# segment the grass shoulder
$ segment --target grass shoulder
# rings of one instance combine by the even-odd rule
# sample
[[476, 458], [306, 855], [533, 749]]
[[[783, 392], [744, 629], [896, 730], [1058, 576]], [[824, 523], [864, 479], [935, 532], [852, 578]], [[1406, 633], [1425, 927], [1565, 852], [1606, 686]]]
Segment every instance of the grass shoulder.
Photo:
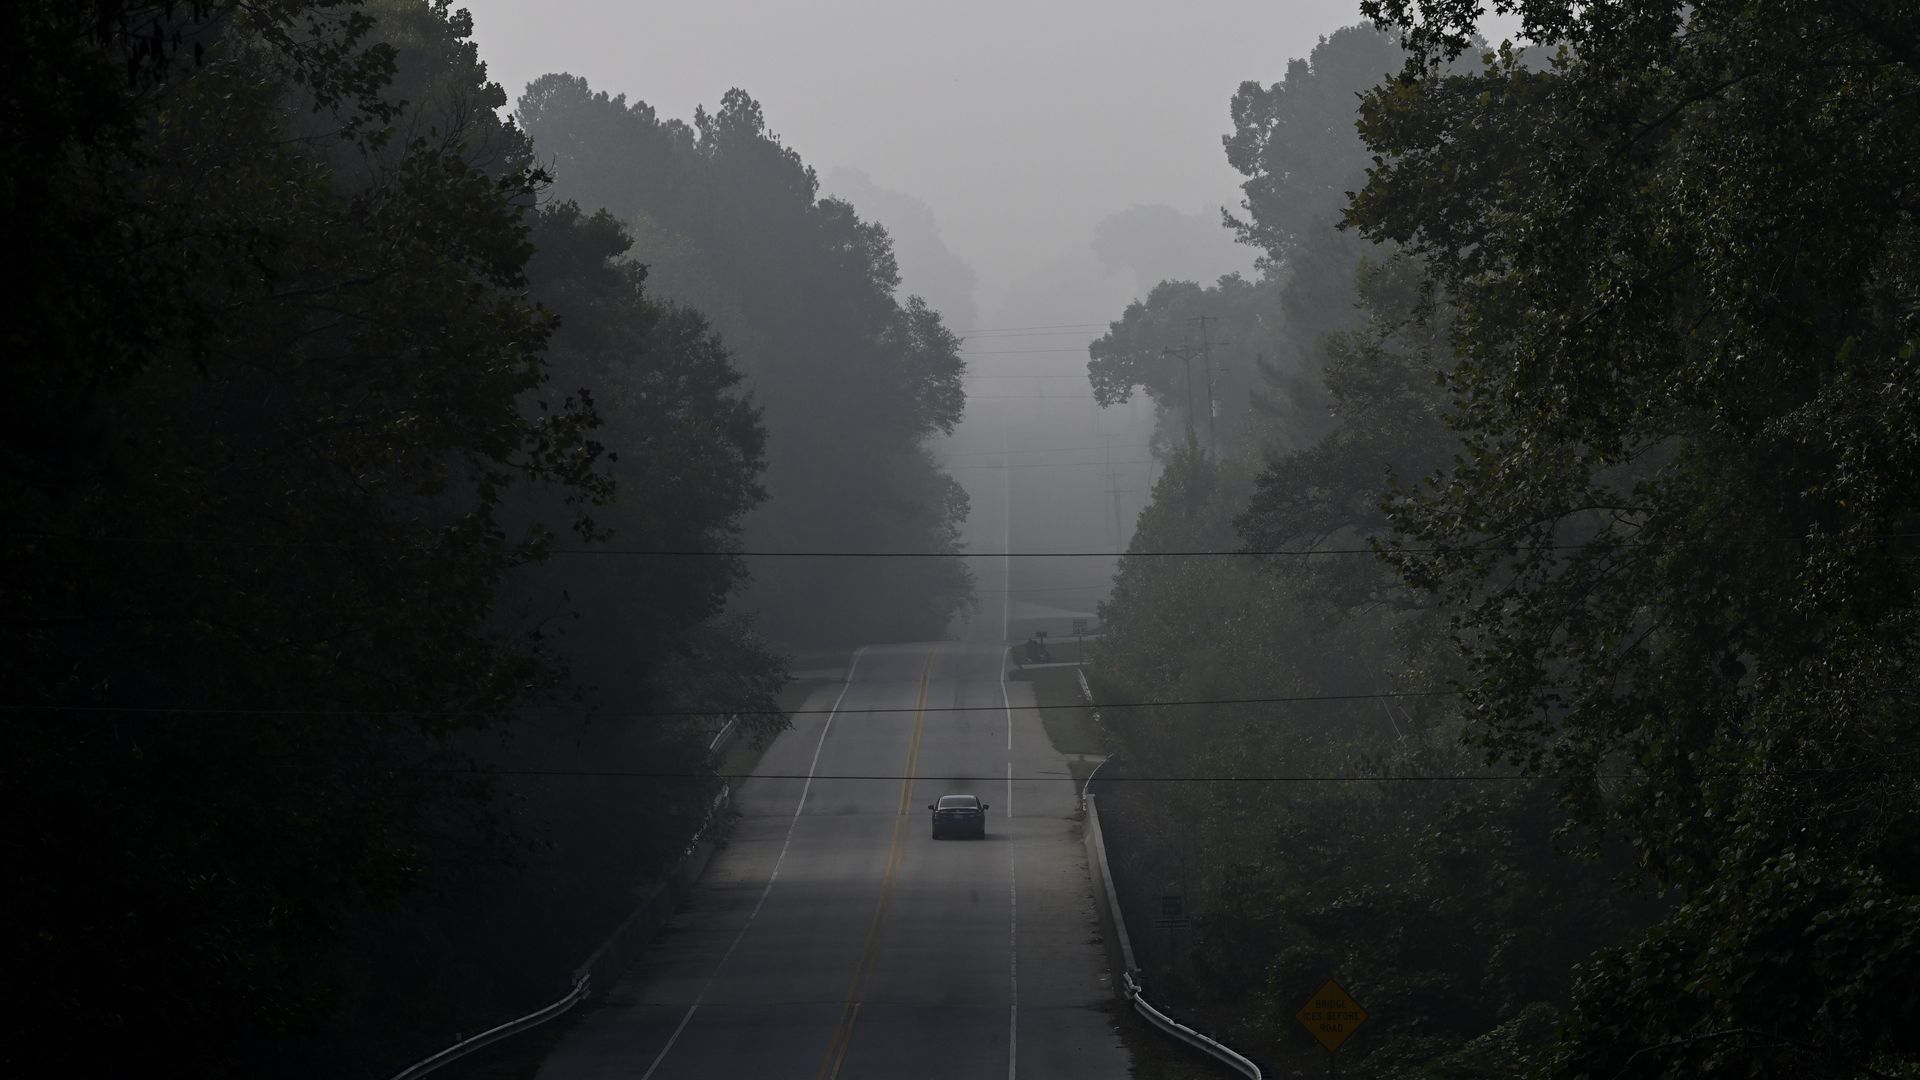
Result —
[[[1099, 727], [1081, 692], [1078, 666], [1015, 667], [1010, 676], [1011, 680], [1028, 682], [1033, 688], [1043, 726], [1056, 751], [1069, 757], [1076, 779], [1083, 779], [1106, 752]], [[1091, 755], [1095, 761], [1081, 760]]]

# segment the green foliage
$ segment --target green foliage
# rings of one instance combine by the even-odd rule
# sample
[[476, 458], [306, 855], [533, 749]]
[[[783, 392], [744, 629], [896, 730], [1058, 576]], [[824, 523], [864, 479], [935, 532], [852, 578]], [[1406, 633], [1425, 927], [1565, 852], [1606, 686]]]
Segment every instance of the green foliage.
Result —
[[[1594, 880], [1594, 868], [1561, 859], [1555, 834], [1561, 821], [1547, 786], [1474, 780], [1484, 772], [1458, 743], [1460, 721], [1444, 696], [1385, 702], [1307, 702], [1109, 711], [1107, 727], [1129, 774], [1276, 779], [1265, 782], [1129, 784], [1106, 795], [1126, 810], [1140, 875], [1158, 874], [1198, 912], [1193, 944], [1149, 972], [1189, 1007], [1218, 1009], [1222, 1026], [1273, 1061], [1311, 1068], [1320, 1052], [1291, 1019], [1305, 993], [1336, 972], [1376, 1016], [1344, 1054], [1396, 1076], [1512, 1075], [1488, 1047], [1522, 1063], [1538, 1056], [1551, 1026], [1537, 1021], [1564, 1006], [1572, 965], [1644, 913]], [[1241, 542], [1276, 548], [1357, 545], [1381, 523], [1376, 501], [1385, 465], [1445, 458], [1435, 393], [1423, 372], [1435, 340], [1412, 316], [1426, 302], [1412, 263], [1397, 259], [1362, 271], [1363, 323], [1326, 343], [1328, 377], [1342, 424], [1318, 444], [1257, 467], [1232, 459], [1214, 465], [1192, 451], [1170, 460], [1102, 615], [1108, 633], [1094, 654], [1099, 696], [1111, 700], [1307, 697], [1371, 690], [1440, 688], [1454, 668], [1437, 618], [1395, 585], [1390, 569], [1364, 557], [1159, 560], [1152, 550], [1230, 550]], [[1453, 781], [1394, 780], [1389, 777], [1459, 777]]]
[[[169, 351], [204, 356], [217, 301], [194, 291], [190, 259], [247, 258], [251, 246], [271, 243], [250, 218], [186, 221], [166, 196], [175, 192], [129, 167], [152, 160], [179, 144], [210, 107], [204, 95], [174, 93], [182, 81], [203, 85], [214, 74], [236, 90], [283, 80], [304, 87], [310, 105], [337, 120], [344, 135], [365, 137], [393, 112], [377, 91], [392, 66], [392, 51], [366, 41], [369, 23], [354, 3], [98, 3], [18, 3], [1, 13], [7, 107], [0, 121], [0, 209], [10, 223], [9, 252], [17, 264], [34, 268], [8, 298], [22, 314], [0, 330], [15, 385], [0, 403], [0, 448], [10, 480], [59, 495], [109, 464], [104, 394]], [[226, 180], [243, 181], [248, 167], [207, 148], [202, 157], [210, 195]], [[188, 173], [183, 162], [165, 172], [171, 182]]]
[[[1435, 375], [1452, 363], [1449, 302], [1418, 259], [1334, 232], [1344, 190], [1359, 186], [1366, 157], [1355, 127], [1355, 95], [1400, 57], [1382, 35], [1360, 28], [1334, 34], [1272, 89], [1246, 83], [1234, 103], [1233, 161], [1248, 177], [1242, 237], [1268, 250], [1259, 286], [1225, 280], [1217, 290], [1164, 284], [1095, 349], [1096, 386], [1167, 378], [1110, 346], [1177, 304], [1223, 304], [1222, 315], [1272, 343], [1244, 426], [1219, 462], [1191, 450], [1172, 454], [1106, 607], [1094, 678], [1109, 700], [1306, 698], [1413, 690], [1401, 700], [1276, 701], [1212, 707], [1111, 710], [1106, 719], [1124, 776], [1233, 777], [1233, 782], [1118, 785], [1102, 799], [1133, 859], [1126, 875], [1142, 888], [1182, 891], [1195, 918], [1192, 940], [1170, 954], [1146, 937], [1150, 981], [1282, 1070], [1322, 1068], [1324, 1053], [1292, 1019], [1302, 1000], [1326, 977], [1337, 974], [1373, 1016], [1341, 1055], [1360, 1072], [1405, 1078], [1519, 1075], [1541, 1061], [1566, 1006], [1575, 963], [1648, 919], [1648, 903], [1606, 885], [1617, 851], [1596, 862], [1566, 860], [1562, 845], [1593, 838], [1567, 833], [1550, 784], [1499, 780], [1459, 742], [1465, 719], [1442, 690], [1460, 673], [1445, 614], [1405, 587], [1389, 565], [1360, 553], [1390, 526], [1381, 498], [1390, 479], [1439, 469], [1458, 446]], [[1251, 559], [1154, 559], [1152, 551], [1241, 549], [1336, 553]]]
[[[505, 98], [477, 66], [466, 17], [442, 3], [17, 4], [7, 8], [8, 63], [0, 66], [0, 192], [30, 273], [6, 298], [10, 391], [0, 403], [0, 503], [10, 527], [0, 562], [0, 800], [10, 824], [0, 850], [17, 879], [0, 903], [6, 1065], [23, 1076], [66, 1070], [82, 1037], [95, 1070], [132, 1073], [159, 1059], [178, 1071], [213, 1076], [387, 1067], [369, 1033], [287, 1059], [322, 1014], [359, 995], [371, 959], [342, 952], [411, 887], [498, 865], [502, 804], [464, 767], [566, 743], [556, 726], [514, 722], [528, 706], [562, 704], [578, 737], [579, 678], [608, 666], [539, 620], [578, 579], [535, 567], [562, 533], [716, 552], [704, 562], [591, 582], [639, 617], [613, 650], [652, 703], [769, 702], [779, 666], [723, 608], [743, 569], [725, 553], [759, 495], [764, 436], [724, 351], [697, 314], [646, 301], [617, 226], [564, 207], [533, 211], [542, 180], [524, 138], [489, 112]], [[685, 842], [713, 785], [700, 732], [685, 724], [597, 734], [596, 750], [689, 773], [693, 784], [594, 805], [657, 815], [657, 844], [608, 843], [659, 862]], [[510, 727], [530, 737], [501, 749], [479, 733]], [[436, 942], [451, 903], [423, 911]]]
[[596, 435], [618, 451], [608, 466], [620, 494], [599, 512], [595, 523], [626, 549], [715, 552], [715, 558], [637, 560], [625, 565], [571, 561], [548, 570], [554, 585], [582, 596], [617, 596], [624, 605], [642, 596], [659, 609], [648, 619], [632, 619], [641, 636], [621, 642], [619, 666], [669, 652], [686, 627], [717, 617], [746, 572], [739, 556], [725, 553], [738, 545], [743, 519], [765, 495], [757, 480], [764, 465], [765, 435], [758, 410], [739, 390], [741, 378], [723, 344], [697, 310], [652, 302], [643, 292], [644, 270], [621, 259], [632, 241], [606, 213], [589, 216], [569, 202], [542, 210], [534, 228], [537, 253], [527, 268], [535, 290], [560, 315], [549, 356], [558, 382], [600, 388], [593, 401], [603, 422]]
[[[1453, 440], [1444, 423], [1444, 398], [1433, 377], [1451, 357], [1446, 342], [1447, 306], [1435, 304], [1418, 261], [1395, 255], [1382, 261], [1362, 261], [1352, 281], [1358, 316], [1347, 328], [1321, 338], [1321, 386], [1334, 425], [1321, 438], [1292, 452], [1270, 456], [1238, 526], [1253, 548], [1265, 549], [1309, 548], [1338, 536], [1346, 548], [1382, 534], [1388, 523], [1379, 496], [1392, 477], [1425, 475], [1445, 463]], [[1375, 596], [1392, 589], [1381, 567], [1356, 562], [1346, 575], [1361, 595]], [[1374, 583], [1365, 587], [1352, 580], [1356, 575]]]
[[[506, 535], [493, 519], [501, 489], [515, 471], [569, 486], [586, 502], [601, 497], [585, 402], [568, 403], [542, 425], [521, 416], [516, 399], [541, 383], [548, 316], [514, 294], [529, 244], [514, 201], [531, 192], [526, 174], [480, 175], [441, 149], [413, 142], [366, 183], [342, 184], [313, 145], [286, 137], [286, 118], [319, 108], [352, 140], [372, 106], [338, 114], [334, 90], [392, 62], [390, 51], [367, 47], [356, 20], [326, 31], [360, 43], [328, 61], [298, 43], [315, 30], [291, 7], [260, 7], [222, 27], [212, 11], [143, 13], [148, 25], [195, 36], [197, 66], [143, 67], [65, 132], [17, 195], [50, 195], [18, 214], [47, 243], [70, 238], [80, 248], [39, 266], [26, 302], [57, 294], [40, 312], [15, 308], [10, 356], [31, 359], [7, 407], [36, 418], [10, 429], [0, 500], [7, 508], [5, 700], [14, 711], [4, 728], [8, 818], [7, 859], [22, 877], [8, 897], [9, 1055], [31, 1071], [82, 1010], [107, 1044], [218, 1069], [319, 999], [328, 981], [319, 950], [350, 906], [389, 895], [418, 870], [407, 822], [446, 786], [417, 770], [435, 753], [427, 734], [485, 721], [552, 678], [535, 653], [490, 631], [490, 596], [506, 567], [533, 554], [540, 537]], [[89, 44], [95, 64], [111, 64], [118, 38]], [[49, 91], [8, 79], [13, 104]]]
[[1328, 432], [1327, 400], [1321, 385], [1322, 338], [1347, 330], [1353, 315], [1352, 278], [1369, 247], [1361, 238], [1336, 228], [1350, 194], [1361, 185], [1371, 158], [1356, 129], [1359, 93], [1401, 63], [1402, 54], [1387, 36], [1368, 26], [1341, 28], [1318, 43], [1307, 60], [1290, 60], [1283, 81], [1264, 88], [1253, 82], [1243, 83], [1229, 106], [1235, 132], [1223, 139], [1230, 164], [1243, 175], [1243, 217], [1227, 217], [1242, 241], [1261, 251], [1260, 267], [1267, 275], [1284, 276], [1278, 307], [1264, 316], [1283, 338], [1280, 347], [1266, 356], [1265, 412], [1284, 422], [1278, 449], [1299, 450]]
[[[1125, 402], [1138, 387], [1159, 406], [1162, 425], [1155, 442], [1163, 450], [1185, 443], [1189, 424], [1199, 445], [1234, 447], [1258, 442], [1278, 452], [1303, 450], [1330, 432], [1328, 401], [1321, 373], [1321, 339], [1346, 328], [1353, 305], [1351, 282], [1366, 245], [1334, 229], [1349, 191], [1362, 180], [1368, 158], [1355, 128], [1357, 92], [1400, 63], [1401, 54], [1389, 38], [1367, 27], [1347, 27], [1319, 41], [1310, 58], [1293, 60], [1283, 80], [1268, 87], [1252, 81], [1241, 84], [1230, 105], [1235, 132], [1224, 139], [1229, 162], [1244, 175], [1243, 217], [1225, 217], [1240, 241], [1262, 250], [1257, 281], [1230, 274], [1212, 285], [1163, 281], [1130, 307], [1090, 349], [1089, 378], [1102, 405]], [[1208, 340], [1226, 343], [1212, 350], [1212, 372], [1201, 358], [1199, 319], [1206, 318]], [[1209, 381], [1218, 412], [1207, 407]]]
[[[730, 344], [767, 419], [769, 500], [746, 523], [751, 545], [788, 550], [898, 550], [956, 552], [965, 492], [939, 469], [921, 445], [926, 436], [952, 429], [965, 405], [957, 340], [923, 301], [893, 296], [899, 280], [888, 236], [841, 201], [819, 198], [814, 172], [768, 130], [760, 105], [741, 90], [728, 91], [716, 112], [697, 111], [692, 125], [659, 118], [651, 107], [593, 91], [582, 78], [555, 74], [533, 81], [519, 101], [519, 116], [557, 170], [557, 193], [631, 224], [637, 241], [632, 258], [647, 265], [654, 290], [707, 312]], [[758, 565], [746, 604], [759, 607], [769, 631], [803, 644], [808, 637], [857, 641], [938, 637], [971, 586], [957, 558], [816, 563], [786, 560]]]
[[1913, 366], [1920, 326], [1919, 232], [1911, 189], [1920, 130], [1915, 12], [1906, 4], [1648, 3], [1514, 3], [1533, 33], [1566, 45], [1543, 65], [1503, 48], [1477, 73], [1444, 75], [1433, 65], [1464, 44], [1470, 4], [1368, 3], [1368, 13], [1403, 25], [1416, 52], [1406, 74], [1368, 96], [1363, 131], [1382, 159], [1350, 213], [1361, 230], [1420, 252], [1460, 308], [1447, 387], [1463, 448], [1457, 464], [1394, 497], [1401, 572], [1459, 613], [1455, 636], [1467, 659], [1473, 739], [1490, 757], [1560, 778], [1562, 801], [1580, 820], [1630, 839], [1647, 875], [1678, 894], [1682, 906], [1642, 942], [1588, 968], [1557, 1071], [1566, 1076], [1900, 1073], [1920, 1055], [1909, 1024], [1916, 894], [1912, 773], [1887, 766], [1911, 750], [1916, 575], [1904, 540], [1916, 515]]
[[[1260, 390], [1261, 376], [1270, 371], [1278, 381], [1287, 379], [1269, 359], [1290, 350], [1291, 343], [1267, 316], [1276, 305], [1281, 286], [1271, 275], [1251, 282], [1234, 273], [1209, 286], [1183, 281], [1161, 281], [1144, 299], [1130, 304], [1103, 336], [1090, 344], [1088, 370], [1096, 401], [1106, 407], [1129, 400], [1136, 388], [1144, 390], [1156, 406], [1161, 426], [1154, 437], [1156, 450], [1163, 453], [1192, 441], [1194, 446], [1235, 445], [1247, 436], [1251, 409], [1291, 418], [1299, 415], [1274, 400], [1273, 388]], [[1296, 382], [1285, 388], [1299, 393], [1307, 384]], [[1218, 405], [1217, 412], [1208, 410], [1209, 391]]]
[[[1389, 37], [1370, 27], [1352, 25], [1322, 39], [1308, 58], [1291, 59], [1282, 82], [1265, 87], [1254, 81], [1242, 82], [1230, 105], [1235, 132], [1223, 139], [1229, 163], [1244, 176], [1244, 218], [1228, 218], [1243, 242], [1262, 250], [1270, 266], [1292, 265], [1300, 250], [1324, 243], [1371, 159], [1355, 130], [1358, 108], [1356, 94], [1402, 66], [1404, 56]], [[1343, 279], [1326, 283], [1337, 294], [1346, 288]]]

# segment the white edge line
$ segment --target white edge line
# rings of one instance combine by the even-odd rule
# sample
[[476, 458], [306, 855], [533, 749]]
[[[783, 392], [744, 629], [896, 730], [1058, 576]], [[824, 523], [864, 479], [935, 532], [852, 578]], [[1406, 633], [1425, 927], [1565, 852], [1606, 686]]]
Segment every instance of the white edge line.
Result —
[[1003, 701], [1003, 709], [1007, 718], [1007, 748], [1009, 755], [1007, 762], [1007, 791], [1005, 803], [1005, 814], [1010, 820], [1012, 816], [1012, 763], [1011, 758], [1013, 726], [1013, 717], [1007, 683], [1004, 654], [1002, 655], [1000, 665], [1000, 688]]
[[[1017, 906], [1017, 845], [1009, 845], [1009, 889], [1010, 979], [1008, 1078], [1014, 1080], [1017, 1066], [1018, 997], [1017, 963], [1018, 957]], [[1003, 648], [999, 653], [1000, 686], [1008, 727], [1008, 751], [1012, 750], [1012, 713], [1006, 678], [1005, 653]], [[1012, 820], [1012, 790], [1013, 774], [1011, 756], [1006, 763], [1007, 770], [1006, 819]]]
[[[1010, 608], [1012, 590], [1011, 573], [1011, 469], [1004, 469], [1003, 474], [1003, 621], [1003, 641], [1010, 642], [1011, 629]], [[1011, 404], [1004, 402], [1001, 417], [1001, 459], [1003, 465], [1008, 464], [1009, 453], [1007, 435]], [[1004, 648], [1002, 654], [1002, 665], [1004, 670]]]
[[846, 677], [846, 683], [830, 710], [809, 766], [808, 774], [782, 846], [766, 885], [747, 919], [709, 976], [696, 999], [689, 1007], [667, 1042], [640, 1079], [649, 1080], [665, 1059], [699, 1007], [725, 964], [737, 948], [770, 894], [790, 845], [796, 826], [809, 794], [812, 780], [834, 717], [853, 683], [855, 672], [866, 646], [862, 646], [854, 652]]
[[[1018, 1002], [1017, 957], [1017, 876], [1010, 873], [1010, 985], [1008, 1079], [1014, 1080], [1017, 1064]], [[1010, 870], [1017, 870], [1013, 853], [1014, 848], [1010, 844]]]

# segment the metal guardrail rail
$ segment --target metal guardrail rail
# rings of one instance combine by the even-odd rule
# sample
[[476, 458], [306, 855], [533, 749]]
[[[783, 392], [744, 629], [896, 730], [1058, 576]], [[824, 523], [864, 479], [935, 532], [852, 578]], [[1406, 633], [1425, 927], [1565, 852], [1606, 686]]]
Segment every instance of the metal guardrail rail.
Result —
[[1148, 1002], [1140, 985], [1132, 972], [1123, 975], [1123, 984], [1135, 1010], [1157, 1028], [1219, 1060], [1251, 1080], [1262, 1080], [1262, 1071], [1254, 1062], [1214, 1039], [1172, 1019]]
[[[1083, 787], [1082, 802], [1088, 815], [1089, 845], [1097, 864], [1092, 868], [1120, 940], [1123, 991], [1136, 1012], [1156, 1028], [1227, 1065], [1250, 1080], [1263, 1080], [1263, 1073], [1256, 1063], [1211, 1037], [1177, 1021], [1148, 1001], [1137, 973], [1124, 920], [1107, 863], [1104, 839], [1095, 804]], [[391, 1080], [416, 1080], [493, 1043], [537, 1027], [566, 1013], [590, 994], [592, 967], [627, 928], [626, 923], [576, 971], [572, 989], [558, 1000], [538, 1010], [461, 1041], [402, 1070]], [[713, 751], [734, 731], [731, 720], [709, 743]], [[729, 790], [716, 797], [715, 815], [728, 800]], [[1080, 687], [1090, 705], [1093, 697], [1082, 674]]]
[[[1251, 1080], [1262, 1080], [1264, 1074], [1256, 1063], [1222, 1043], [1172, 1018], [1148, 1001], [1138, 975], [1138, 969], [1106, 855], [1106, 847], [1095, 798], [1088, 792], [1093, 778], [1090, 774], [1081, 795], [1081, 803], [1086, 815], [1086, 839], [1093, 864], [1090, 868], [1097, 891], [1104, 900], [1116, 932], [1121, 980], [1125, 994], [1135, 1011], [1156, 1028], [1214, 1058]], [[1080, 679], [1081, 691], [1088, 704], [1093, 705], [1092, 692], [1082, 672]]]
[[583, 971], [577, 977], [570, 992], [558, 1000], [534, 1012], [502, 1024], [447, 1048], [410, 1066], [394, 1076], [392, 1080], [415, 1080], [491, 1044], [541, 1025], [565, 1013], [589, 995], [590, 975]]
[[[548, 1005], [459, 1042], [417, 1062], [396, 1074], [391, 1080], [416, 1080], [491, 1044], [522, 1033], [560, 1017], [590, 995], [595, 968], [624, 965], [630, 958], [631, 942], [627, 940], [648, 913], [658, 908], [659, 892], [636, 908], [573, 974], [572, 989], [565, 995]], [[706, 819], [685, 851], [680, 867], [661, 887], [661, 891], [670, 891], [672, 879], [686, 873], [689, 865], [700, 859], [692, 874], [696, 877], [705, 864], [700, 852], [704, 843], [711, 850], [710, 837], [731, 804], [731, 787], [724, 784], [714, 800]], [[737, 717], [729, 717], [708, 743], [709, 753], [719, 753], [738, 733]], [[671, 915], [671, 901], [665, 911]]]

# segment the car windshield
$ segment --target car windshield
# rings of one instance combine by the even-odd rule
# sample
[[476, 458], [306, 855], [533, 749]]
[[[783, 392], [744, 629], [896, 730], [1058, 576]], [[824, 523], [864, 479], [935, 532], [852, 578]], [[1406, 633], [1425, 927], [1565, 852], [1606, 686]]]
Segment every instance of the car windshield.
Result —
[[978, 801], [975, 796], [961, 795], [942, 796], [938, 804], [939, 809], [977, 809]]

